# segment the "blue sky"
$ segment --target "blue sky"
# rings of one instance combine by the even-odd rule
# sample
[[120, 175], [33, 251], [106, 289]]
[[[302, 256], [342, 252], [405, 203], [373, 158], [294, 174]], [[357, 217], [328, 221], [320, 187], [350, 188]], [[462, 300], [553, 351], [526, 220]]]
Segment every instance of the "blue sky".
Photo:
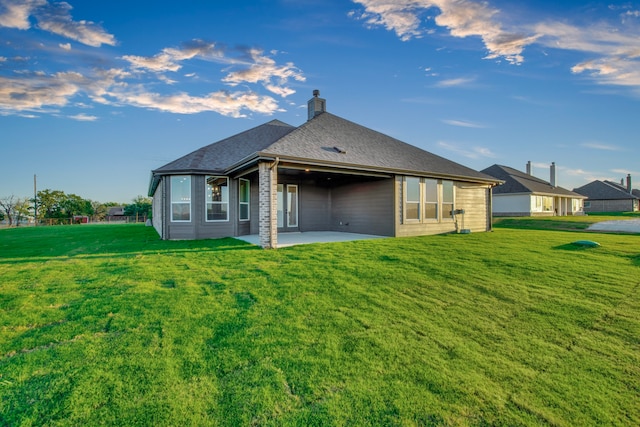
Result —
[[138, 195], [146, 195], [151, 170], [203, 146], [276, 118], [297, 127], [306, 120], [306, 102], [317, 88], [332, 113], [478, 170], [496, 163], [524, 170], [527, 161], [532, 161], [534, 174], [549, 181], [549, 163], [557, 163], [558, 185], [571, 189], [599, 178], [617, 181], [631, 173], [635, 189], [640, 181], [640, 2], [419, 0], [299, 0], [214, 2], [203, 0], [176, 2], [160, 1], [0, 0], [0, 197], [33, 195], [33, 174], [38, 176], [38, 188], [59, 190], [97, 201], [129, 202]]

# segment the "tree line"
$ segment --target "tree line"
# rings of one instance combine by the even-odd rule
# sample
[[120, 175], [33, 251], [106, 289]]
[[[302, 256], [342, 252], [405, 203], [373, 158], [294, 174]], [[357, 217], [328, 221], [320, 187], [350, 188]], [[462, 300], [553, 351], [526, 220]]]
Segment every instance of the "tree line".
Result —
[[95, 221], [104, 221], [108, 214], [110, 208], [118, 206], [124, 206], [124, 216], [136, 216], [149, 218], [151, 214], [151, 199], [143, 196], [137, 196], [130, 205], [112, 202], [103, 203], [83, 198], [75, 194], [68, 194], [59, 190], [46, 189], [37, 192], [35, 198], [9, 196], [0, 198], [0, 221], [6, 220], [8, 226], [17, 225], [26, 220], [34, 218], [34, 212], [36, 221], [49, 220], [49, 222], [68, 223], [72, 222], [75, 217], [87, 217]]

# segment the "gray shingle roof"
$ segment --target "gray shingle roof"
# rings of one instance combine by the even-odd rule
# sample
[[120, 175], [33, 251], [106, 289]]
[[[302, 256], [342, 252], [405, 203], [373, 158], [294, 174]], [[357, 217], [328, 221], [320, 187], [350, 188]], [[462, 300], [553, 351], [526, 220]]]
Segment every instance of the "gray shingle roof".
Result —
[[264, 124], [201, 148], [167, 164], [153, 171], [154, 174], [161, 174], [195, 172], [206, 172], [224, 174], [227, 168], [264, 149], [296, 128], [278, 120], [273, 120]]
[[495, 182], [494, 178], [386, 135], [331, 114], [324, 112], [299, 127], [262, 151], [262, 154], [276, 156], [282, 158], [302, 159], [344, 167], [365, 168], [383, 171], [398, 172], [467, 178], [477, 181]]
[[541, 195], [553, 195], [577, 198], [585, 198], [580, 194], [576, 193], [558, 186], [553, 186], [548, 182], [526, 173], [509, 167], [496, 164], [480, 171], [484, 173], [504, 181], [504, 184], [493, 189], [493, 194], [506, 194], [527, 193]]
[[626, 187], [610, 181], [605, 180], [605, 181], [596, 180], [581, 187], [574, 189], [574, 191], [587, 197], [591, 200], [618, 200], [637, 199], [637, 196], [629, 193]]
[[278, 157], [282, 161], [323, 164], [332, 167], [379, 171], [387, 173], [400, 173], [454, 178], [486, 183], [499, 183], [494, 178], [391, 137], [326, 112], [322, 112], [297, 128], [277, 120], [272, 121], [199, 149], [152, 171], [153, 175], [150, 192], [154, 191], [158, 175], [201, 172], [205, 173], [226, 174], [238, 167], [249, 164], [261, 157]]

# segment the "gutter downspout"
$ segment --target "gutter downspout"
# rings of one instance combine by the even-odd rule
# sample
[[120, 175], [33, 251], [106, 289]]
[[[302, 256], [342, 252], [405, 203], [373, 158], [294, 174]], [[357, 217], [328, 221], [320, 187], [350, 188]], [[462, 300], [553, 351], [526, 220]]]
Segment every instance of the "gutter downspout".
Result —
[[491, 232], [493, 231], [493, 217], [492, 196], [492, 190], [494, 186], [490, 185], [488, 188], [488, 204], [487, 202], [488, 208], [488, 216], [489, 218], [488, 231]]
[[166, 189], [167, 183], [164, 175], [161, 178], [162, 192], [161, 199], [162, 197], [161, 208], [161, 219], [162, 223], [161, 230], [161, 240], [165, 240], [167, 232], [168, 226], [166, 219], [166, 213], [168, 208], [166, 204], [167, 203], [166, 196], [167, 191]]
[[270, 167], [271, 171], [272, 170], [277, 167], [280, 161], [279, 157], [276, 157], [274, 162], [273, 163]]

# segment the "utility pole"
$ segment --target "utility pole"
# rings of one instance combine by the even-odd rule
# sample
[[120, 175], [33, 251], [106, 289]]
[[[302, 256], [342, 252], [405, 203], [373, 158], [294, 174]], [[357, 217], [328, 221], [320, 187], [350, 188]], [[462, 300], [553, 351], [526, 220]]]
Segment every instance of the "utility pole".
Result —
[[36, 174], [34, 174], [34, 226], [37, 226], [37, 181]]

